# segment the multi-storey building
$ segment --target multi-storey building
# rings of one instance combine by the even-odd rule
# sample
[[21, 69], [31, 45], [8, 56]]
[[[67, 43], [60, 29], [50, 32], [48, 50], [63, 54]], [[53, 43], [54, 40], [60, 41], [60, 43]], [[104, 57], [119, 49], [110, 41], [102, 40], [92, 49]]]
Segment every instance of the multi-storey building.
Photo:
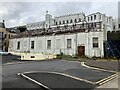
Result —
[[9, 38], [13, 35], [17, 35], [14, 33], [10, 33], [10, 32], [6, 30], [4, 22], [4, 19], [3, 22], [0, 22], [0, 50], [3, 51], [8, 51], [9, 42]]
[[[104, 14], [98, 12], [85, 16], [85, 14], [83, 13], [72, 14], [61, 16], [60, 16], [53, 18], [52, 15], [48, 14], [48, 12], [46, 12], [45, 19], [46, 20], [41, 22], [29, 24], [26, 25], [27, 29], [27, 31], [26, 31], [21, 34], [11, 38], [10, 40], [9, 51], [12, 52], [25, 52], [34, 53], [53, 54], [58, 54], [62, 52], [63, 54], [72, 55], [76, 55], [81, 56], [85, 55], [88, 57], [103, 57], [106, 55], [105, 48], [108, 48], [106, 44], [107, 38], [107, 31], [113, 31], [113, 19], [111, 16], [109, 17]], [[119, 51], [117, 51], [118, 53], [119, 56]]]

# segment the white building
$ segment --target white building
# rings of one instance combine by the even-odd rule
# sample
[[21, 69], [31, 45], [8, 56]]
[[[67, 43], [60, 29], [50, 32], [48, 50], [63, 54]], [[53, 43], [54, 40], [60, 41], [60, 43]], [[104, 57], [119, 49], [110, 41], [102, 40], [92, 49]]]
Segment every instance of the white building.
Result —
[[120, 31], [120, 18], [115, 18], [113, 21], [113, 30], [116, 31]]
[[[12, 52], [27, 52], [34, 53], [53, 54], [60, 54], [61, 52], [68, 55], [76, 55], [76, 54], [80, 56], [85, 55], [88, 57], [95, 57], [93, 56], [100, 57], [104, 57], [104, 41], [108, 40], [107, 39], [107, 31], [112, 31], [114, 30], [114, 26], [115, 24], [118, 29], [118, 22], [116, 22], [110, 15], [109, 17], [99, 12], [93, 13], [85, 16], [85, 14], [84, 13], [80, 13], [72, 14], [62, 16], [54, 17], [53, 19], [52, 15], [48, 14], [48, 12], [47, 10], [45, 17], [45, 21], [35, 23], [27, 24], [26, 26], [28, 31], [26, 32], [29, 33], [33, 33], [30, 35], [26, 35], [18, 37], [15, 37], [10, 40], [9, 51]], [[43, 30], [43, 32], [40, 31]]]
[[[12, 52], [26, 52], [35, 53], [52, 54], [60, 54], [62, 52], [63, 54], [72, 55], [76, 55], [76, 54], [80, 56], [85, 55], [88, 57], [94, 57], [92, 56], [100, 57], [104, 57], [104, 48], [103, 44], [105, 39], [104, 38], [104, 31], [101, 25], [101, 22], [97, 22], [96, 24], [94, 23], [96, 27], [94, 27], [94, 30], [91, 26], [90, 27], [91, 23], [89, 23], [89, 29], [84, 23], [84, 28], [83, 26], [82, 28], [83, 24], [75, 25], [74, 28], [67, 30], [69, 29], [64, 30], [59, 33], [58, 33], [59, 31], [58, 30], [55, 34], [54, 31], [52, 34], [46, 35], [41, 35], [25, 37], [15, 37], [10, 40], [9, 51]], [[68, 26], [67, 28], [74, 27], [72, 26]], [[68, 30], [67, 32], [65, 31]], [[60, 33], [63, 32], [65, 33]]]
[[47, 10], [46, 12], [45, 19], [45, 21], [38, 22], [34, 23], [26, 24], [27, 30], [32, 30], [36, 29], [49, 28], [61, 26], [68, 25], [79, 24], [84, 22], [88, 23], [97, 22], [102, 22], [102, 26], [105, 26], [106, 30], [109, 31], [113, 31], [113, 22], [114, 22], [112, 17], [110, 16], [106, 16], [106, 15], [99, 12], [93, 13], [85, 16], [85, 14], [83, 13], [78, 13], [65, 15], [56, 17], [53, 18], [52, 15], [49, 14]]

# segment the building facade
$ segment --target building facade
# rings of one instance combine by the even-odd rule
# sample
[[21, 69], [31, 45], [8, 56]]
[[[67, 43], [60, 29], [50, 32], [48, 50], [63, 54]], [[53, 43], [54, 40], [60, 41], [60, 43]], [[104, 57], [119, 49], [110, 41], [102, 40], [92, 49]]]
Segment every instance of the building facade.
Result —
[[[34, 53], [51, 54], [60, 54], [62, 52], [63, 54], [70, 55], [75, 55], [82, 56], [84, 55], [88, 57], [104, 57], [103, 43], [104, 43], [104, 31], [102, 27], [101, 26], [101, 22], [96, 22], [98, 23], [94, 23], [96, 27], [92, 27], [91, 24], [92, 23], [86, 24], [81, 24], [73, 26], [64, 27], [64, 26], [57, 29], [56, 27], [56, 32], [54, 32], [54, 30], [55, 28], [50, 29], [50, 31], [49, 30], [42, 33], [32, 34], [28, 36], [26, 35], [14, 37], [10, 39], [9, 50], [11, 52], [16, 52], [27, 53], [25, 52]], [[50, 32], [51, 30], [53, 32]], [[62, 31], [61, 29], [62, 27]], [[28, 31], [27, 32], [28, 34]]]
[[11, 36], [15, 35], [17, 34], [11, 33], [8, 31], [7, 30], [5, 27], [4, 20], [2, 21], [4, 22], [0, 22], [0, 51], [8, 51], [9, 44], [9, 40]]
[[83, 13], [78, 13], [65, 15], [56, 17], [53, 18], [52, 15], [49, 14], [47, 10], [45, 17], [45, 21], [38, 22], [34, 23], [26, 24], [27, 30], [33, 30], [37, 29], [50, 28], [62, 26], [68, 25], [79, 24], [84, 22], [88, 23], [97, 22], [102, 22], [102, 26], [105, 26], [106, 30], [109, 31], [113, 31], [114, 29], [114, 23], [117, 24], [119, 23], [115, 21], [117, 20], [114, 20], [112, 16], [106, 16], [106, 14], [103, 14], [99, 12], [94, 13], [87, 15], [86, 15]]
[[85, 16], [85, 14], [84, 13], [80, 13], [72, 14], [61, 16], [55, 17], [53, 18], [47, 11], [45, 17], [45, 21], [34, 23], [28, 24], [26, 25], [27, 29], [27, 31], [26, 31], [21, 34], [11, 38], [10, 40], [9, 49], [10, 52], [33, 53], [52, 54], [58, 54], [62, 53], [68, 55], [75, 55], [82, 56], [84, 55], [88, 57], [104, 57], [106, 52], [105, 51], [105, 47], [107, 39], [107, 33], [108, 31], [113, 32], [111, 31], [116, 31], [118, 30], [114, 30], [114, 25], [118, 25], [117, 28], [119, 28], [118, 22], [114, 22], [116, 21], [110, 16], [109, 17], [99, 12], [93, 13]]

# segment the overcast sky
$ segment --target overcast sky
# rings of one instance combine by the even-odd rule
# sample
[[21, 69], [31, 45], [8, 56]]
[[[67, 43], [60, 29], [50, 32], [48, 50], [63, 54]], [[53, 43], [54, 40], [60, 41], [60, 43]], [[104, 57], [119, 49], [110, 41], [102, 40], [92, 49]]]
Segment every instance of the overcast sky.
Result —
[[25, 25], [23, 24], [29, 23], [43, 21], [45, 18], [45, 14], [47, 10], [48, 10], [50, 14], [54, 17], [55, 16], [59, 16], [61, 15], [74, 13], [83, 12], [87, 15], [96, 12], [101, 12], [107, 14], [109, 16], [117, 17], [118, 7], [117, 2], [1, 2], [0, 5], [0, 21], [5, 20], [6, 27], [11, 27], [21, 25]]

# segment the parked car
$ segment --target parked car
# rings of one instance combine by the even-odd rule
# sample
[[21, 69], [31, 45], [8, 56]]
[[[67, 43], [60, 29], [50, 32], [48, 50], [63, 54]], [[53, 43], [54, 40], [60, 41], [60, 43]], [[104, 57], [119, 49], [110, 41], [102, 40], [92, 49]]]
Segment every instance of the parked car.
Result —
[[0, 49], [0, 55], [10, 55], [10, 53], [5, 51], [1, 51]]

